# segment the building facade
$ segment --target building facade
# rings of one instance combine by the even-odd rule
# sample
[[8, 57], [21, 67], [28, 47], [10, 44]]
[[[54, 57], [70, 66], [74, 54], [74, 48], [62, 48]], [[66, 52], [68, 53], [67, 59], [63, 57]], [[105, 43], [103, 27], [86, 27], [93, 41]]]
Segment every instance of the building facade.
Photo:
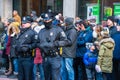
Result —
[[109, 7], [112, 8], [112, 12], [113, 12], [113, 3], [120, 2], [120, 0], [0, 0], [0, 16], [2, 16], [2, 18], [7, 18], [12, 17], [12, 12], [13, 10], [17, 10], [21, 16], [29, 15], [32, 10], [35, 10], [36, 11], [38, 16], [43, 12], [44, 12], [48, 9], [52, 9], [52, 11], [56, 13], [60, 12], [63, 13], [63, 16], [67, 16], [74, 17], [78, 16], [83, 19], [86, 19], [87, 17], [87, 5], [85, 4], [99, 4], [100, 6], [100, 13], [102, 14], [99, 14], [101, 20], [103, 20], [104, 14], [104, 9], [105, 7]]

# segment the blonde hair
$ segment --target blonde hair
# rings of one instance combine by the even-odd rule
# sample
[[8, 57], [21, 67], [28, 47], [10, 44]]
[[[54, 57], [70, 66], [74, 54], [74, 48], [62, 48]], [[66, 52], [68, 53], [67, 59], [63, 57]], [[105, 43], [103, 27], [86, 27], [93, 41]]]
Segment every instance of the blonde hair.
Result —
[[103, 26], [102, 25], [98, 25], [96, 26], [95, 27], [95, 31], [97, 34], [97, 40], [101, 40], [102, 38], [101, 31], [103, 30]]
[[12, 22], [8, 27], [7, 34], [10, 35], [15, 32], [13, 30], [14, 28], [15, 31], [16, 36], [20, 31], [19, 27], [19, 23], [17, 22]]

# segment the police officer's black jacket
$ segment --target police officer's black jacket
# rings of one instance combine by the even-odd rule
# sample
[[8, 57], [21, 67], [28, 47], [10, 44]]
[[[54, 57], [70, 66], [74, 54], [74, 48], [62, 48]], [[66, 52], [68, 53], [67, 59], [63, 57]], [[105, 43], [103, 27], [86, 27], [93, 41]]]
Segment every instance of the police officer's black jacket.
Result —
[[66, 46], [67, 44], [67, 38], [63, 30], [59, 27], [52, 27], [49, 29], [45, 28], [41, 30], [38, 36], [39, 37], [39, 41], [38, 46], [42, 51], [43, 52], [47, 54], [51, 53], [48, 51], [52, 51], [57, 48], [57, 49], [61, 46]]
[[18, 54], [21, 53], [28, 53], [26, 52], [30, 53], [36, 46], [37, 40], [35, 32], [30, 28], [26, 28], [24, 29], [25, 28], [21, 29], [20, 33], [16, 39], [17, 43], [16, 44], [16, 52], [17, 50]]

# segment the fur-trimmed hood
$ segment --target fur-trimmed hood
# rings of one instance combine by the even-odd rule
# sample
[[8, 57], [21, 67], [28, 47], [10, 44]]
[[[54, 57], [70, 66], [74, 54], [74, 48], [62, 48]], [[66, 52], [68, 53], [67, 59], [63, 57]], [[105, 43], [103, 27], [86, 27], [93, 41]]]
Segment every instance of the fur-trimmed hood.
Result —
[[103, 45], [109, 49], [114, 48], [115, 44], [114, 40], [111, 38], [106, 38], [101, 40], [99, 45]]

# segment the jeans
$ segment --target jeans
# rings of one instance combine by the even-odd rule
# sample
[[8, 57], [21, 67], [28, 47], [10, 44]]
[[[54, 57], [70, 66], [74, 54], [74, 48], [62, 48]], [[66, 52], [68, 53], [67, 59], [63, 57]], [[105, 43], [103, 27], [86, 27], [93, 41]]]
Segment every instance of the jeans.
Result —
[[61, 74], [62, 80], [74, 80], [74, 74], [73, 63], [73, 59], [71, 58], [64, 58], [62, 59], [62, 63]]
[[103, 77], [102, 72], [96, 72], [96, 80], [103, 80]]
[[38, 80], [36, 79], [37, 67], [38, 67], [40, 74], [40, 80], [45, 80], [44, 77], [44, 72], [43, 68], [42, 63], [40, 64], [34, 64], [33, 70], [34, 80]]
[[18, 59], [17, 58], [13, 58], [13, 68], [14, 72], [18, 72]]
[[87, 79], [90, 80], [94, 80], [95, 78], [95, 72], [96, 72], [94, 68], [86, 68]]

